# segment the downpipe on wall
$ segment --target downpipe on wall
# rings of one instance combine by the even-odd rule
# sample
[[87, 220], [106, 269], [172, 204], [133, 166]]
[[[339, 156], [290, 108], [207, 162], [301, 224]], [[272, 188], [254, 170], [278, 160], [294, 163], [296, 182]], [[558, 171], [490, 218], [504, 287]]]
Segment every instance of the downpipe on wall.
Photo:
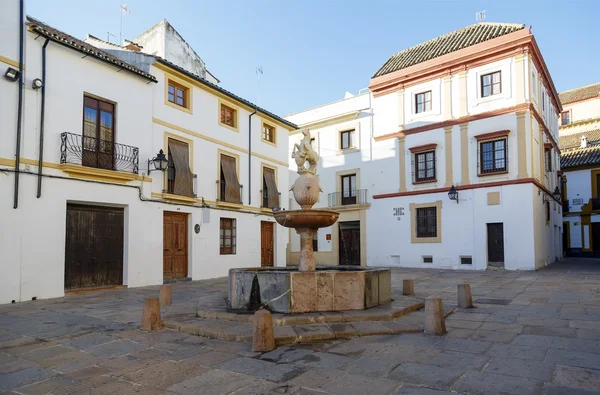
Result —
[[18, 206], [19, 180], [20, 166], [21, 135], [22, 121], [23, 88], [23, 68], [24, 46], [24, 0], [20, 0], [20, 5], [19, 26], [20, 30], [19, 37], [19, 74], [18, 83], [19, 85], [18, 98], [17, 121], [15, 157], [15, 166], [14, 199], [13, 208], [17, 210]]
[[48, 44], [50, 40], [47, 38], [44, 43], [42, 47], [42, 78], [41, 99], [40, 122], [39, 156], [38, 163], [38, 171], [37, 192], [36, 197], [39, 198], [41, 197], [42, 180], [43, 160], [44, 134], [45, 103], [46, 79], [46, 49]]

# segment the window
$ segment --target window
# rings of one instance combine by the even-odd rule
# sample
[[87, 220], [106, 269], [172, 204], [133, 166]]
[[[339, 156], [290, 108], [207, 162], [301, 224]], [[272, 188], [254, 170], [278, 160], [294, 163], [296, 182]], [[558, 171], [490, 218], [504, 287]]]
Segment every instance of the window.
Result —
[[241, 204], [241, 185], [239, 184], [237, 172], [237, 165], [236, 158], [232, 156], [221, 154], [220, 157], [220, 178], [217, 182], [218, 186], [218, 201], [222, 201], [232, 203]]
[[482, 75], [481, 77], [481, 97], [486, 97], [502, 93], [501, 92], [501, 71], [491, 73]]
[[275, 138], [276, 128], [270, 125], [266, 124], [263, 123], [262, 134], [262, 140], [275, 144]]
[[221, 103], [220, 106], [220, 124], [227, 126], [234, 129], [237, 129], [237, 110], [225, 104]]
[[279, 208], [279, 193], [277, 189], [276, 180], [276, 176], [275, 169], [263, 166], [263, 178], [262, 203], [262, 207], [267, 208]]
[[470, 256], [464, 256], [460, 257], [460, 264], [466, 264], [471, 265], [472, 263], [472, 257]]
[[115, 169], [114, 144], [114, 104], [93, 98], [84, 96], [84, 109], [82, 139], [82, 165], [92, 167], [111, 170]]
[[565, 111], [561, 113], [561, 124], [562, 126], [570, 124], [570, 111]]
[[341, 149], [345, 149], [353, 147], [352, 138], [352, 137], [354, 130], [349, 130], [341, 132], [340, 136], [341, 140]]
[[236, 219], [230, 218], [220, 218], [220, 254], [225, 255], [236, 254]]
[[549, 225], [550, 221], [550, 203], [551, 202], [547, 201], [545, 203], [546, 224]]
[[422, 259], [423, 263], [433, 263], [433, 257], [431, 256], [422, 256]]
[[484, 174], [507, 171], [507, 138], [482, 142], [480, 144], [480, 173]]
[[546, 172], [551, 172], [552, 170], [552, 150], [550, 149], [546, 149], [545, 152], [545, 166]]
[[542, 109], [544, 112], [545, 108], [545, 91], [542, 91]]
[[415, 153], [415, 182], [431, 181], [436, 179], [435, 171], [435, 151], [429, 151], [427, 152]]
[[318, 231], [319, 230], [315, 231], [313, 235], [312, 242], [313, 251], [318, 252]]
[[194, 177], [190, 169], [190, 163], [189, 144], [172, 138], [168, 138], [168, 157], [167, 180], [167, 193], [192, 197], [195, 197], [193, 190]]
[[187, 96], [188, 88], [185, 87], [170, 80], [168, 82], [168, 101], [182, 107], [188, 108], [187, 101], [188, 103]]
[[351, 175], [347, 175], [341, 176], [342, 192], [341, 204], [344, 205], [357, 204], [356, 191], [356, 173]]
[[432, 95], [431, 91], [426, 91], [428, 92], [419, 93], [415, 95], [415, 113], [420, 113], [428, 111], [430, 111], [432, 107], [431, 99], [431, 95]]
[[416, 208], [416, 238], [433, 238], [437, 237], [437, 211], [436, 207], [426, 207], [422, 208]]

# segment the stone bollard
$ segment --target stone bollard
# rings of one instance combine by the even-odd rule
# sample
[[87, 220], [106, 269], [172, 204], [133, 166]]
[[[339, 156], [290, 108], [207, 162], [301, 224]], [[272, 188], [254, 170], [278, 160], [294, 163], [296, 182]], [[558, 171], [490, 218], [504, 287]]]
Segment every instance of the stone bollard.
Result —
[[161, 285], [160, 290], [159, 298], [161, 307], [162, 306], [170, 306], [172, 303], [172, 289], [171, 285]]
[[262, 309], [254, 313], [253, 343], [252, 348], [253, 351], [262, 352], [271, 351], [275, 349], [275, 343], [273, 323], [271, 314], [268, 310]]
[[403, 295], [407, 296], [414, 295], [414, 280], [405, 279], [404, 281], [403, 279]]
[[470, 284], [466, 283], [464, 284], [457, 284], [457, 301], [458, 307], [463, 308], [473, 308], [472, 296], [470, 286]]
[[425, 302], [425, 322], [424, 333], [432, 335], [443, 335], [446, 333], [445, 318], [443, 308], [443, 304], [441, 298], [432, 297], [428, 297]]
[[159, 298], [154, 297], [144, 299], [144, 303], [142, 315], [141, 328], [143, 330], [150, 331], [157, 330], [161, 329], [162, 324], [161, 317]]

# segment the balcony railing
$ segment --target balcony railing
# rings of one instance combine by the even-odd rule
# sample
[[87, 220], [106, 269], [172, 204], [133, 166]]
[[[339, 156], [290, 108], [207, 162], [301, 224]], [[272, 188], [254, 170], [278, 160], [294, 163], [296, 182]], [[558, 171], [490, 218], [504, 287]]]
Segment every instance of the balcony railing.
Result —
[[562, 207], [562, 211], [565, 212], [569, 212], [569, 202], [570, 201], [567, 200], [563, 201]]
[[593, 198], [589, 200], [591, 200], [592, 210], [600, 210], [600, 198]]
[[367, 189], [360, 189], [358, 190], [353, 190], [338, 192], [330, 193], [328, 196], [328, 206], [331, 207], [350, 205], [361, 204], [367, 204]]
[[[225, 202], [238, 204], [242, 204], [243, 189], [243, 185], [239, 185], [239, 191], [236, 191], [240, 194], [237, 196], [235, 196], [235, 193], [231, 194], [226, 193], [227, 183], [223, 180], [216, 180], [217, 192], [217, 202]], [[234, 196], [227, 196], [232, 195]]]
[[139, 148], [110, 141], [64, 132], [61, 135], [61, 156], [60, 163], [65, 164], [74, 164], [103, 169], [127, 172], [137, 174], [139, 170]]

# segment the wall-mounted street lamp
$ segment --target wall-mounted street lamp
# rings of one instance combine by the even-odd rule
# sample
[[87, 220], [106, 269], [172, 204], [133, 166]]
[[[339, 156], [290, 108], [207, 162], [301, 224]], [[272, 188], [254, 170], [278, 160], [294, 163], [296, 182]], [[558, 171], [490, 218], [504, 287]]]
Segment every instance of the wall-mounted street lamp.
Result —
[[456, 189], [454, 185], [452, 185], [451, 188], [448, 193], [448, 196], [450, 200], [456, 200], [457, 204], [459, 203], [458, 195], [458, 191]]
[[562, 195], [558, 187], [559, 186], [557, 186], [554, 191], [552, 195], [556, 201], [561, 201]]
[[37, 90], [41, 88], [42, 88], [43, 84], [42, 80], [38, 78], [37, 78], [32, 81], [32, 89]]
[[8, 80], [12, 82], [13, 82], [17, 81], [21, 73], [20, 71], [11, 67], [9, 67], [4, 74], [4, 77]]
[[[159, 170], [164, 172], [167, 169], [168, 165], [168, 160], [164, 153], [162, 149], [160, 149], [159, 153], [153, 159], [149, 159], [148, 162], [148, 175], [153, 170]], [[151, 163], [154, 168], [154, 169], [151, 168]]]

